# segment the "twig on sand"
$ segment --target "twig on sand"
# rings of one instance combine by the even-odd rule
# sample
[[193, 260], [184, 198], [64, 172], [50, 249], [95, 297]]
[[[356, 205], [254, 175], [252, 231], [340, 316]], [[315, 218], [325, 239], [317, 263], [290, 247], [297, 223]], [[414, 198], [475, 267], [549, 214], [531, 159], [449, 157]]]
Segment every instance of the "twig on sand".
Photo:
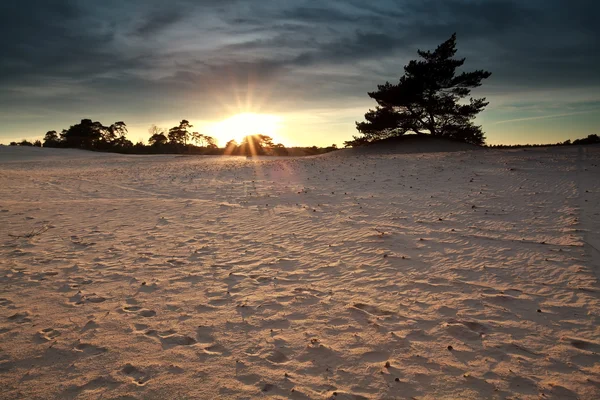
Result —
[[376, 228], [374, 228], [376, 232], [377, 231], [379, 236], [383, 237], [385, 234], [385, 232]]
[[32, 229], [30, 232], [22, 235], [19, 235], [7, 234], [11, 237], [16, 238], [32, 238], [36, 236], [40, 235], [50, 229], [50, 225], [49, 224], [45, 224], [44, 226], [37, 228]]

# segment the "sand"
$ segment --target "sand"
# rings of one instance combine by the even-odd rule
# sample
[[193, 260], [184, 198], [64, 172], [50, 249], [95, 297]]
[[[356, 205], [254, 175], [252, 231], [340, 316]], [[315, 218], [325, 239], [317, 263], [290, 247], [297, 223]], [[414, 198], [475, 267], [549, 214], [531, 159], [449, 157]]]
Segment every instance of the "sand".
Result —
[[600, 399], [600, 185], [600, 147], [555, 148], [361, 155], [345, 152], [305, 158], [263, 158], [155, 156], [127, 156], [70, 150], [0, 147], [0, 397], [4, 399], [255, 399], [577, 399]]

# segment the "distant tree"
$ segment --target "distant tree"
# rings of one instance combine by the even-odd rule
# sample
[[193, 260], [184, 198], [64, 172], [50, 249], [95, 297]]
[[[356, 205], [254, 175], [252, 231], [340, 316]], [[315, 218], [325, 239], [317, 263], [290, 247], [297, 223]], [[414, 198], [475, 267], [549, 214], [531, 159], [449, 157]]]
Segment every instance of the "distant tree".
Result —
[[148, 130], [148, 133], [151, 135], [148, 141], [149, 145], [157, 147], [165, 145], [169, 141], [165, 134], [166, 130], [165, 128], [161, 128], [153, 124]]
[[18, 146], [18, 143], [13, 141], [9, 143], [9, 146]]
[[33, 146], [33, 143], [32, 143], [25, 139], [24, 139], [19, 143], [17, 144], [20, 146]]
[[118, 121], [111, 125], [107, 130], [108, 133], [107, 142], [109, 142], [113, 141], [118, 138], [124, 138], [128, 132], [126, 125], [123, 121]]
[[38, 147], [42, 147], [42, 142], [38, 139], [39, 140], [35, 140], [35, 143], [34, 141], [33, 146]]
[[90, 119], [83, 119], [80, 123], [72, 126], [67, 130], [63, 130], [61, 134], [62, 140], [64, 143], [65, 147], [73, 148], [94, 149], [98, 148], [101, 143], [105, 141], [106, 133], [108, 129], [99, 122], [94, 122]]
[[235, 140], [231, 140], [226, 143], [226, 144], [224, 152], [225, 155], [237, 155], [238, 153], [238, 144]]
[[249, 135], [243, 138], [243, 140], [239, 147], [239, 151], [241, 155], [263, 155], [267, 153], [267, 151], [272, 149], [274, 145], [271, 137], [265, 135], [259, 134], [254, 135]]
[[60, 145], [60, 139], [56, 131], [48, 131], [45, 135], [43, 145], [45, 147], [59, 147]]
[[190, 136], [191, 140], [195, 141], [199, 146], [204, 147], [213, 148], [217, 148], [216, 144], [216, 140], [212, 137], [207, 135], [201, 134], [197, 132], [193, 132]]
[[156, 147], [165, 145], [168, 141], [168, 138], [162, 133], [155, 133], [150, 137], [148, 141], [149, 145], [154, 146]]
[[325, 148], [325, 152], [331, 152], [337, 150], [338, 150], [338, 148], [336, 144], [332, 144], [332, 145]]
[[346, 146], [358, 146], [382, 139], [400, 136], [408, 132], [419, 134], [429, 133], [433, 136], [443, 137], [479, 145], [484, 144], [484, 136], [481, 127], [473, 124], [474, 117], [488, 105], [485, 98], [476, 99], [470, 98], [468, 103], [458, 102], [471, 94], [471, 89], [480, 86], [483, 79], [487, 79], [492, 73], [482, 70], [456, 74], [456, 69], [464, 64], [465, 59], [455, 59], [456, 49], [456, 33], [432, 51], [417, 51], [422, 60], [412, 60], [404, 68], [405, 73], [395, 85], [387, 82], [383, 85], [378, 85], [378, 91], [368, 93], [378, 104], [375, 110], [370, 110], [365, 115], [366, 122], [356, 122], [356, 128], [363, 136], [354, 137], [353, 141], [346, 142]]
[[280, 143], [273, 145], [272, 150], [273, 154], [277, 156], [288, 156], [289, 154], [289, 152], [283, 144]]
[[122, 151], [133, 147], [133, 143], [126, 138], [128, 131], [126, 125], [123, 121], [118, 121], [107, 127], [102, 126], [101, 131], [102, 136], [95, 147], [101, 150], [108, 150], [113, 149], [117, 151]]
[[109, 144], [113, 147], [122, 150], [130, 149], [134, 146], [133, 143], [124, 136], [120, 136], [116, 138]]
[[168, 138], [170, 143], [175, 144], [180, 144], [187, 145], [187, 141], [191, 138], [191, 132], [188, 130], [193, 126], [186, 120], [182, 120], [178, 126], [169, 129]]
[[586, 138], [573, 140], [573, 144], [577, 145], [592, 144], [600, 143], [600, 137], [596, 134], [591, 134]]

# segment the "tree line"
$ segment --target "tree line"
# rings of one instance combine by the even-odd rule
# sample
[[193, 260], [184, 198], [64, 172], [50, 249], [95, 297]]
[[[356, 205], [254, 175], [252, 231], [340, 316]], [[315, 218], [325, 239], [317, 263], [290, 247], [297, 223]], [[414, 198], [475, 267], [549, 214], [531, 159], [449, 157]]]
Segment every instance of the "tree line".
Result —
[[522, 148], [543, 147], [560, 146], [579, 145], [600, 144], [600, 137], [596, 134], [591, 134], [584, 138], [576, 139], [572, 141], [569, 139], [565, 141], [552, 144], [531, 144], [509, 145], [501, 145], [503, 144], [495, 145], [489, 145], [486, 147], [499, 149], [510, 148]]
[[45, 135], [43, 141], [37, 140], [33, 143], [26, 140], [19, 142], [11, 142], [10, 145], [58, 148], [74, 148], [94, 151], [113, 152], [129, 154], [184, 154], [261, 156], [265, 155], [276, 156], [294, 156], [315, 155], [337, 150], [336, 144], [322, 148], [314, 146], [310, 147], [294, 147], [286, 148], [282, 143], [274, 143], [270, 136], [261, 134], [247, 135], [239, 144], [234, 140], [230, 140], [223, 149], [218, 147], [213, 137], [192, 131], [193, 125], [187, 120], [182, 120], [178, 125], [168, 129], [162, 128], [152, 125], [148, 131], [150, 135], [147, 145], [141, 142], [135, 144], [126, 138], [128, 131], [125, 122], [119, 121], [107, 126], [99, 122], [88, 119], [82, 119], [79, 123], [62, 130], [60, 134], [55, 131], [48, 131]]

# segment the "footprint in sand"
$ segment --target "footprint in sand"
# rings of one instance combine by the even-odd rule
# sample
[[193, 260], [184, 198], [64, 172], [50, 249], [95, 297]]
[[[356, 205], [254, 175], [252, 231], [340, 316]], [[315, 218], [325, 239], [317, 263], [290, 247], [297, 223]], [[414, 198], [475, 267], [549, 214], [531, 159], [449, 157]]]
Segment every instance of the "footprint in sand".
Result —
[[266, 357], [267, 360], [273, 363], [278, 364], [284, 363], [288, 361], [289, 361], [288, 357], [283, 353], [277, 350], [273, 350], [270, 355]]
[[123, 306], [122, 310], [127, 313], [135, 313], [147, 318], [156, 316], [156, 312], [153, 310], [146, 309], [141, 307], [142, 306], [138, 306], [132, 305], [134, 306]]
[[143, 309], [144, 310], [140, 310], [139, 313], [140, 315], [147, 318], [150, 317], [154, 317], [156, 314], [157, 313], [153, 310]]
[[0, 298], [0, 307], [10, 307], [14, 304], [11, 300], [4, 298]]
[[86, 331], [95, 329], [99, 327], [100, 325], [93, 320], [89, 320], [84, 326], [81, 330], [81, 332], [86, 332]]
[[362, 362], [373, 363], [380, 363], [388, 360], [390, 355], [389, 353], [381, 351], [370, 351], [363, 354], [362, 354], [360, 358]]
[[61, 335], [62, 334], [58, 331], [52, 328], [46, 328], [37, 332], [36, 335], [37, 340], [41, 342], [45, 342], [50, 341], [57, 337]]
[[135, 324], [133, 325], [134, 329], [132, 329], [136, 332], [143, 332], [148, 330], [149, 326], [145, 324]]
[[189, 346], [197, 343], [195, 339], [189, 336], [185, 335], [175, 334], [170, 335], [165, 337], [159, 336], [161, 341], [163, 345], [172, 346]]
[[183, 335], [176, 333], [178, 332], [170, 328], [170, 330], [159, 332], [155, 330], [148, 330], [143, 333], [147, 336], [153, 337], [159, 340], [164, 348], [168, 348], [178, 346], [189, 346], [193, 345], [197, 343], [196, 339], [187, 335]]
[[239, 381], [247, 385], [250, 385], [255, 384], [261, 381], [262, 377], [256, 374], [250, 374], [246, 375], [237, 375], [236, 378]]
[[228, 355], [230, 354], [225, 347], [219, 344], [214, 344], [203, 348], [205, 354], [212, 355]]
[[74, 351], [83, 353], [87, 355], [98, 355], [107, 352], [108, 350], [107, 348], [103, 347], [96, 346], [92, 344], [86, 343], [79, 343], [74, 347]]
[[114, 388], [115, 388], [122, 383], [115, 380], [109, 376], [101, 376], [93, 379], [84, 384], [79, 386], [75, 385], [70, 385], [57, 397], [62, 398], [76, 398], [82, 393], [87, 392], [96, 391], [100, 389], [109, 391]]
[[198, 343], [205, 344], [211, 344], [215, 342], [214, 338], [212, 334], [213, 332], [213, 328], [208, 326], [199, 326], [197, 329], [196, 334], [196, 338], [198, 342]]
[[94, 303], [101, 303], [107, 300], [106, 299], [105, 297], [99, 296], [95, 294], [91, 294], [87, 296], [86, 295], [85, 299], [87, 302]]
[[122, 369], [121, 372], [126, 375], [131, 379], [133, 383], [139, 386], [143, 386], [150, 380], [150, 376], [131, 364], [127, 363]]
[[75, 305], [82, 305], [86, 303], [101, 303], [107, 300], [107, 299], [94, 293], [87, 295], [82, 292], [83, 291], [79, 291], [69, 298], [69, 302]]
[[31, 319], [29, 318], [30, 314], [28, 311], [22, 311], [24, 312], [20, 312], [13, 314], [14, 315], [8, 317], [8, 320], [21, 324], [29, 322], [31, 322]]

